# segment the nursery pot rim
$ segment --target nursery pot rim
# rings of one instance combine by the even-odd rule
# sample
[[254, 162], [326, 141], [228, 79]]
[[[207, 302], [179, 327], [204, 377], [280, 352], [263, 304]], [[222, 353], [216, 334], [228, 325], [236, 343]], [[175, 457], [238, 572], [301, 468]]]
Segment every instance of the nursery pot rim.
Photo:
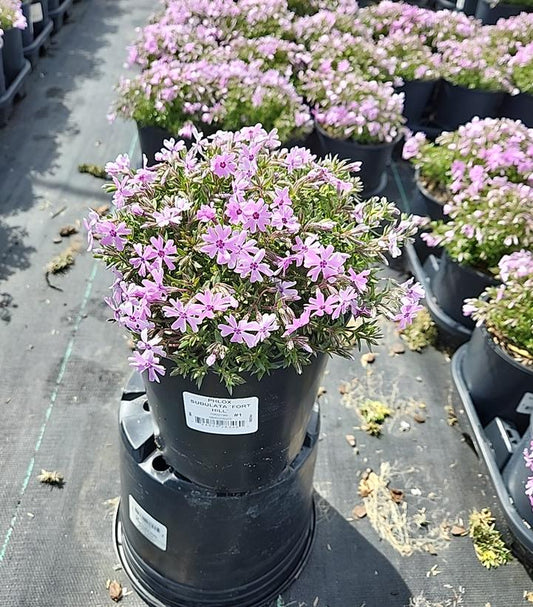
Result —
[[511, 355], [495, 341], [494, 337], [484, 321], [481, 325], [476, 326], [476, 329], [479, 329], [484, 338], [497, 355], [501, 357], [505, 362], [515, 367], [521, 371], [533, 377], [533, 367], [522, 364]]
[[354, 144], [358, 146], [363, 147], [367, 149], [381, 149], [384, 147], [394, 147], [401, 139], [404, 136], [403, 127], [399, 130], [402, 130], [394, 140], [390, 142], [368, 143], [362, 143], [353, 139], [349, 138], [342, 139], [338, 139], [328, 134], [315, 119], [315, 124], [316, 128], [320, 135], [328, 138], [332, 140], [341, 142], [349, 144]]
[[493, 287], [501, 284], [492, 274], [479, 270], [471, 265], [465, 264], [458, 261], [451, 257], [447, 250], [445, 245], [441, 245], [443, 250], [442, 255], [448, 258], [448, 262], [451, 262], [459, 266], [464, 272], [477, 277], [489, 278]]
[[503, 90], [490, 90], [482, 89], [474, 87], [472, 88], [462, 85], [454, 84], [443, 77], [441, 80], [443, 84], [453, 88], [458, 89], [462, 91], [467, 91], [470, 93], [477, 95], [485, 95], [489, 94], [500, 95], [505, 95], [507, 91]]
[[417, 166], [415, 169], [415, 182], [417, 187], [423, 195], [442, 207], [449, 201], [444, 202], [440, 200], [430, 193], [420, 180], [420, 170]]

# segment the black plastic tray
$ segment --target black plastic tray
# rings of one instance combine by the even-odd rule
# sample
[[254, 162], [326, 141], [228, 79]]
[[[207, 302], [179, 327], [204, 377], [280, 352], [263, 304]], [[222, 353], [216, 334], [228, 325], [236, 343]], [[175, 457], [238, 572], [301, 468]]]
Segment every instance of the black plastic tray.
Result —
[[518, 544], [512, 546], [519, 557], [529, 565], [533, 565], [533, 530], [520, 516], [514, 506], [513, 499], [509, 494], [503, 479], [502, 473], [496, 462], [495, 453], [480, 422], [478, 415], [465, 383], [462, 370], [462, 362], [466, 353], [466, 346], [461, 346], [453, 356], [451, 367], [452, 376], [474, 434], [478, 450], [486, 465], [498, 499], [511, 533]]
[[31, 66], [29, 61], [25, 60], [24, 66], [6, 91], [0, 98], [0, 127], [5, 126], [13, 110], [15, 99], [24, 97], [26, 93], [25, 86], [26, 80], [31, 71]]
[[424, 288], [426, 293], [425, 302], [431, 316], [437, 325], [443, 337], [453, 345], [460, 345], [469, 340], [472, 333], [472, 330], [457, 322], [442, 310], [437, 301], [433, 293], [432, 286], [432, 280], [438, 270], [440, 261], [436, 256], [430, 255], [423, 264], [419, 258], [413, 245], [408, 243], [405, 247], [405, 253], [407, 257], [409, 268], [417, 280]]
[[49, 43], [49, 39], [54, 27], [54, 23], [50, 20], [44, 27], [42, 31], [34, 39], [32, 43], [23, 49], [25, 58], [29, 60], [32, 68], [36, 66], [40, 53], [45, 51]]

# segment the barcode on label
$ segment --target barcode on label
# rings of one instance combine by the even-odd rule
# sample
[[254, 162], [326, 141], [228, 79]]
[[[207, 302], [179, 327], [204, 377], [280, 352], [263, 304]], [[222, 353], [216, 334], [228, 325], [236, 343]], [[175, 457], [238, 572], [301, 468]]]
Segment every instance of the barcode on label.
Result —
[[219, 420], [203, 418], [195, 416], [195, 422], [202, 425], [206, 426], [215, 427], [222, 427], [241, 428], [245, 427], [246, 423], [244, 420]]

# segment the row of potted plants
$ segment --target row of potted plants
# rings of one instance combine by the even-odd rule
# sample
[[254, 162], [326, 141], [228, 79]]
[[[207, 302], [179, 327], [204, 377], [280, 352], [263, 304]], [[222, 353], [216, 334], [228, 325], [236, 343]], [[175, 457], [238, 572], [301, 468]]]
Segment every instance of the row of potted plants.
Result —
[[431, 143], [421, 132], [407, 139], [403, 152], [404, 158], [410, 160], [416, 168], [418, 188], [412, 202], [412, 210], [431, 219], [415, 246], [422, 261], [436, 248], [442, 259], [432, 283], [433, 295], [442, 310], [454, 321], [468, 328], [473, 327], [473, 322], [465, 319], [462, 309], [464, 298], [477, 296], [488, 286], [494, 283], [500, 259], [524, 248], [529, 250], [533, 245], [533, 160], [531, 153], [533, 146], [533, 129], [528, 128], [521, 122], [508, 119], [476, 119], [454, 132], [444, 133]]
[[40, 53], [46, 46], [52, 32], [58, 31], [61, 27], [73, 0], [0, 0], [0, 127], [6, 123], [12, 111], [15, 99], [23, 97], [26, 92], [26, 80], [37, 61]]
[[[118, 99], [110, 115], [134, 119], [139, 124], [142, 147], [151, 163], [165, 136], [186, 134], [192, 124], [208, 133], [219, 128], [233, 130], [256, 120], [266, 128], [278, 128], [284, 143], [305, 139], [313, 129], [312, 118], [319, 128], [319, 150], [338, 153], [346, 159], [363, 161], [364, 194], [374, 193], [383, 185], [383, 167], [389, 162], [392, 147], [402, 133], [405, 118], [416, 124], [434, 92], [436, 82], [445, 77], [447, 84], [441, 87], [443, 101], [435, 114], [443, 127], [484, 111], [448, 100], [448, 92], [469, 92], [472, 87], [502, 90], [473, 96], [491, 98], [496, 108], [506, 91], [516, 93], [519, 82], [529, 101], [527, 72], [532, 68], [522, 47], [532, 40], [533, 21], [483, 28], [478, 22], [459, 13], [447, 11], [435, 12], [402, 3], [385, 1], [377, 5], [360, 9], [352, 2], [321, 2], [310, 8], [314, 14], [301, 16], [290, 10], [291, 4], [281, 0], [268, 4], [268, 11], [260, 10], [258, 1], [239, 3], [224, 1], [213, 3], [172, 2], [143, 29], [136, 44], [130, 48], [129, 64], [141, 66], [140, 75], [120, 82]], [[247, 105], [241, 120], [234, 110], [236, 103]], [[515, 83], [511, 67], [520, 73]], [[449, 116], [449, 109], [455, 107], [456, 116]], [[302, 14], [302, 6], [295, 5], [295, 10]], [[379, 155], [371, 160], [367, 153]], [[496, 112], [487, 106], [484, 112]]]

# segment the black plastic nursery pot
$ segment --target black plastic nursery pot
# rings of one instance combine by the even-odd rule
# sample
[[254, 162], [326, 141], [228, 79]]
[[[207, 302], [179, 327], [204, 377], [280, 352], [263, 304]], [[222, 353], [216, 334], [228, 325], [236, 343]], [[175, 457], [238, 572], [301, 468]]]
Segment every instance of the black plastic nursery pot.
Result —
[[509, 118], [515, 120], [519, 120], [529, 128], [533, 128], [533, 95], [524, 93], [514, 95], [506, 94], [499, 113], [501, 117]]
[[476, 12], [478, 0], [459, 0], [455, 1], [449, 0], [436, 0], [435, 5], [437, 9], [446, 9], [461, 12], [471, 16], [475, 14]]
[[532, 438], [532, 433], [531, 428], [528, 428], [523, 437], [520, 443], [509, 460], [503, 471], [503, 478], [510, 496], [512, 497], [513, 503], [518, 513], [529, 525], [533, 527], [533, 509], [528, 497], [525, 492], [527, 482], [529, 477], [533, 476], [533, 472], [526, 467], [523, 455], [524, 449], [529, 448]]
[[443, 81], [437, 97], [435, 111], [435, 122], [444, 129], [452, 131], [472, 120], [476, 116], [481, 118], [494, 117], [498, 116], [499, 110], [505, 96], [505, 92], [497, 92], [472, 89], [461, 86], [453, 85], [446, 81]]
[[478, 297], [487, 287], [499, 284], [493, 277], [468, 266], [462, 265], [451, 259], [447, 253], [443, 251], [438, 269], [432, 281], [433, 294], [441, 309], [452, 319], [468, 329], [473, 330], [475, 323], [471, 318], [464, 316], [462, 310], [465, 299]]
[[[443, 203], [429, 192], [420, 182], [418, 178], [415, 181], [415, 188], [411, 197], [409, 205], [409, 212], [418, 215], [428, 217], [432, 220], [440, 220], [446, 218], [443, 211]], [[431, 254], [438, 255], [441, 253], [441, 249], [437, 247], [429, 247], [421, 237], [422, 231], [419, 231], [415, 237], [413, 244], [419, 259], [423, 263]]]
[[308, 557], [314, 534], [313, 478], [319, 430], [319, 413], [315, 410], [308, 426], [304, 445], [291, 464], [275, 482], [260, 489], [244, 493], [218, 493], [198, 486], [169, 468], [164, 456], [155, 446], [150, 412], [145, 409], [145, 399], [141, 397], [132, 401], [122, 401], [120, 411], [121, 445], [120, 449], [121, 501], [115, 524], [115, 544], [121, 563], [135, 588], [145, 602], [154, 607], [259, 607], [277, 597], [300, 573]]
[[43, 30], [47, 27], [50, 22], [49, 12], [48, 5], [48, 0], [33, 0], [31, 8], [31, 17], [33, 24], [34, 36], [36, 37], [40, 35]]
[[11, 28], [4, 31], [3, 37], [2, 60], [5, 82], [7, 89], [16, 78], [24, 67], [25, 61], [23, 51], [22, 33], [20, 29], [15, 28]]
[[381, 192], [387, 185], [387, 167], [390, 163], [393, 149], [401, 137], [390, 143], [370, 144], [360, 144], [351, 140], [341, 140], [330, 137], [320, 126], [316, 125], [318, 135], [323, 155], [329, 154], [337, 156], [342, 159], [361, 162], [361, 167], [357, 175], [361, 180], [363, 187], [361, 194], [365, 198]]
[[463, 376], [472, 399], [476, 407], [481, 423], [486, 426], [494, 417], [499, 417], [513, 423], [520, 433], [524, 432], [529, 425], [530, 414], [533, 409], [533, 368], [525, 366], [516, 360], [497, 344], [485, 327], [476, 327], [468, 344], [466, 355], [463, 362]]
[[21, 31], [22, 35], [23, 47], [27, 47], [33, 42], [34, 38], [34, 31], [31, 10], [32, 5], [31, 0], [25, 0], [21, 6], [22, 12], [26, 19], [27, 25], [25, 29]]
[[436, 85], [436, 81], [412, 80], [414, 81], [405, 81], [402, 86], [397, 88], [397, 92], [404, 92], [404, 107], [403, 114], [409, 125], [417, 125], [420, 121], [429, 103]]
[[142, 126], [137, 123], [138, 134], [142, 157], [146, 156], [147, 162], [147, 166], [151, 166], [155, 164], [155, 154], [162, 149], [164, 140], [169, 139], [173, 136], [171, 133], [165, 129], [155, 126]]
[[172, 362], [164, 360], [167, 373], [158, 383], [145, 380], [146, 394], [154, 418], [156, 440], [166, 461], [175, 471], [202, 486], [218, 491], [238, 492], [254, 490], [271, 483], [287, 468], [302, 448], [317, 392], [327, 361], [326, 355], [319, 355], [298, 374], [294, 368], [278, 369], [258, 380], [256, 376], [244, 376], [245, 383], [235, 387], [231, 395], [216, 374], [207, 374], [199, 390], [196, 383], [180, 376], [171, 376]]
[[522, 12], [532, 12], [532, 7], [514, 4], [499, 3], [493, 6], [485, 0], [479, 0], [475, 14], [475, 17], [481, 20], [484, 25], [494, 25], [501, 18], [506, 18], [518, 15]]

